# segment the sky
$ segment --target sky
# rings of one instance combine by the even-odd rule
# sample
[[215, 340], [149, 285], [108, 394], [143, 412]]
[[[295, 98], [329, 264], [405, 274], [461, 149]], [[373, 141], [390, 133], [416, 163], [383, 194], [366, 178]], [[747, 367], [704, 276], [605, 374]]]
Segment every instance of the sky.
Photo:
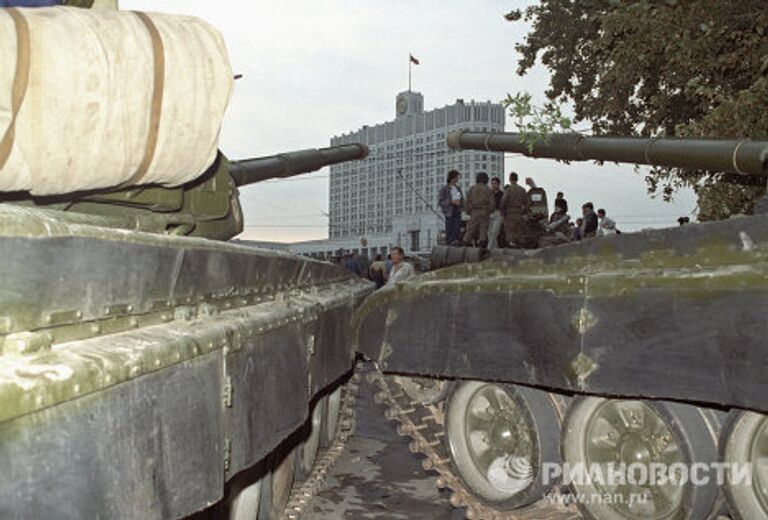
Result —
[[[230, 159], [242, 159], [301, 149], [329, 146], [330, 137], [395, 118], [395, 95], [408, 87], [408, 53], [421, 60], [413, 69], [413, 89], [425, 95], [425, 111], [453, 103], [458, 99], [499, 102], [509, 93], [530, 92], [536, 104], [542, 105], [549, 73], [539, 65], [522, 78], [516, 74], [518, 56], [514, 48], [531, 28], [523, 22], [507, 23], [502, 14], [532, 1], [468, 0], [284, 0], [280, 2], [232, 0], [120, 0], [120, 8], [194, 15], [207, 20], [224, 33], [234, 72], [241, 75], [223, 123], [220, 147]], [[567, 165], [549, 160], [507, 156], [505, 171], [517, 170], [522, 176], [531, 176], [552, 195], [561, 190], [574, 208], [589, 200], [606, 209], [623, 231], [675, 225], [678, 217], [695, 211], [695, 197], [691, 191], [678, 192], [672, 204], [647, 196], [643, 174], [629, 165], [574, 163]], [[241, 189], [246, 228], [241, 238], [285, 242], [327, 238], [328, 169], [286, 180], [264, 182]], [[507, 130], [514, 130], [508, 119]]]

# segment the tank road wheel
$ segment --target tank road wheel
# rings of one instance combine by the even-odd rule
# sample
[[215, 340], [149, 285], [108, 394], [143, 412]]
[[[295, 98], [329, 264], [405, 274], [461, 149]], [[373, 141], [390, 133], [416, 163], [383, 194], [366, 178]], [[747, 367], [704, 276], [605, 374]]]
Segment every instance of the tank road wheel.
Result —
[[293, 484], [296, 464], [295, 457], [296, 459], [297, 449], [293, 449], [285, 456], [275, 458], [275, 464], [270, 474], [264, 479], [261, 492], [258, 520], [275, 520], [280, 518], [288, 502]]
[[537, 501], [555, 484], [543, 478], [542, 467], [545, 462], [559, 463], [560, 426], [556, 409], [546, 392], [519, 386], [472, 381], [460, 382], [449, 399], [445, 415], [445, 427], [447, 447], [456, 472], [468, 489], [482, 502], [497, 509], [506, 510], [519, 508]]
[[316, 403], [312, 410], [311, 415], [305, 427], [305, 439], [297, 448], [295, 481], [303, 481], [311, 472], [318, 454], [324, 413], [323, 406], [326, 403], [322, 399]]
[[241, 489], [237, 493], [231, 500], [228, 505], [228, 520], [258, 520], [258, 516], [260, 507], [261, 493], [263, 483], [261, 479]]
[[[724, 489], [732, 516], [739, 520], [748, 520], [760, 518], [768, 518], [768, 416], [752, 412], [732, 412], [724, 426], [721, 445], [721, 459], [726, 465]], [[751, 470], [745, 478], [741, 473], [751, 466]]]
[[444, 380], [433, 378], [417, 377], [395, 376], [395, 381], [410, 399], [424, 405], [428, 405], [435, 404], [447, 398], [451, 391], [455, 382], [450, 380]]
[[340, 423], [341, 397], [342, 388], [340, 387], [324, 397], [324, 423], [321, 430], [320, 441], [320, 447], [327, 448], [331, 446], [336, 436]]
[[708, 470], [716, 459], [715, 430], [697, 407], [676, 403], [656, 401], [612, 400], [594, 397], [574, 399], [566, 417], [563, 433], [563, 458], [573, 480], [571, 484], [579, 507], [586, 518], [604, 520], [635, 519], [661, 520], [706, 519], [715, 514], [718, 495], [717, 478], [697, 478], [694, 467], [704, 464]]

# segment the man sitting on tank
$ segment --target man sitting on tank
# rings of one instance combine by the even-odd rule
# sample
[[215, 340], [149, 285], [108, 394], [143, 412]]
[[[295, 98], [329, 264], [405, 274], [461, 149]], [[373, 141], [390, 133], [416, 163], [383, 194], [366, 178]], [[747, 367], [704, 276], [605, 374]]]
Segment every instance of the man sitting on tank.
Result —
[[582, 234], [583, 226], [583, 218], [577, 218], [575, 224], [572, 224], [571, 233], [570, 237], [571, 241], [579, 241], [583, 238]]
[[618, 233], [615, 222], [611, 218], [607, 216], [606, 209], [600, 208], [597, 212], [598, 218], [600, 222], [598, 232], [598, 236], [604, 236], [616, 234]]
[[582, 239], [593, 238], [597, 236], [598, 226], [598, 217], [594, 210], [594, 206], [592, 202], [587, 202], [582, 206], [583, 222], [581, 228], [581, 235]]
[[385, 288], [393, 288], [398, 282], [411, 277], [416, 273], [413, 267], [410, 263], [404, 261], [404, 250], [398, 246], [393, 246], [391, 250], [392, 269], [389, 275]]
[[562, 208], [563, 212], [567, 214], [568, 212], [568, 205], [567, 201], [564, 197], [564, 193], [562, 192], [557, 192], [556, 197], [554, 204], [556, 208]]
[[556, 206], [553, 213], [550, 217], [549, 222], [545, 227], [546, 234], [539, 238], [539, 247], [546, 247], [566, 243], [570, 241], [570, 236], [571, 232], [570, 225], [570, 216], [564, 211], [562, 206]]

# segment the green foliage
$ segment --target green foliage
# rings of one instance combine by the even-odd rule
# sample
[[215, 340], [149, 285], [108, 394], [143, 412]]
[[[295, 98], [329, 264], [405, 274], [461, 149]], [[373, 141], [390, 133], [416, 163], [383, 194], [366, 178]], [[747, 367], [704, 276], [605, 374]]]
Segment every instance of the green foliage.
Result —
[[[511, 21], [523, 19], [533, 24], [533, 29], [516, 49], [520, 54], [518, 73], [524, 75], [538, 60], [550, 70], [551, 78], [547, 95], [552, 102], [572, 101], [575, 111], [574, 122], [589, 121], [595, 134], [658, 136], [688, 136], [765, 139], [768, 135], [768, 11], [765, 0], [541, 0], [538, 5], [509, 13], [505, 17]], [[701, 219], [723, 218], [731, 213], [749, 210], [755, 197], [765, 192], [765, 187], [735, 185], [705, 172], [655, 168], [649, 176], [649, 190], [670, 197], [679, 186], [693, 186], [699, 196]]]
[[532, 104], [532, 95], [526, 92], [514, 94], [510, 94], [502, 101], [502, 105], [508, 110], [517, 131], [521, 136], [521, 141], [528, 146], [529, 152], [533, 152], [533, 146], [538, 142], [548, 142], [550, 133], [561, 131], [570, 131], [572, 125], [571, 120], [563, 115], [560, 107], [553, 103], [548, 103], [542, 108], [537, 107]]

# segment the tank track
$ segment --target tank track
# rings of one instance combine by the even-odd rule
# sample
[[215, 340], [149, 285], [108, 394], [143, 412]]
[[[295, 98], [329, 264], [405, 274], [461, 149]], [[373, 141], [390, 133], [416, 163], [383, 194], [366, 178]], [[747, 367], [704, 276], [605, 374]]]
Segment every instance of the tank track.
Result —
[[394, 377], [383, 374], [377, 365], [374, 370], [368, 374], [368, 381], [380, 388], [375, 397], [377, 402], [386, 406], [385, 417], [398, 422], [397, 430], [398, 434], [412, 439], [409, 448], [411, 452], [423, 456], [422, 466], [428, 471], [433, 471], [439, 474], [436, 484], [439, 489], [450, 489], [452, 493], [450, 501], [454, 507], [466, 509], [466, 518], [473, 520], [575, 520], [583, 518], [568, 495], [556, 489], [547, 498], [523, 509], [512, 511], [500, 511], [488, 506], [474, 497], [455, 473], [445, 446], [443, 426], [444, 422], [444, 402], [431, 405], [424, 405], [409, 398], [400, 388]]
[[316, 495], [322, 490], [326, 478], [339, 457], [344, 451], [349, 438], [354, 434], [356, 423], [354, 406], [359, 388], [360, 374], [356, 371], [342, 389], [341, 407], [339, 413], [339, 425], [335, 438], [329, 447], [319, 452], [312, 470], [308, 477], [293, 488], [286, 506], [283, 512], [279, 517], [280, 520], [299, 520], [305, 509]]

